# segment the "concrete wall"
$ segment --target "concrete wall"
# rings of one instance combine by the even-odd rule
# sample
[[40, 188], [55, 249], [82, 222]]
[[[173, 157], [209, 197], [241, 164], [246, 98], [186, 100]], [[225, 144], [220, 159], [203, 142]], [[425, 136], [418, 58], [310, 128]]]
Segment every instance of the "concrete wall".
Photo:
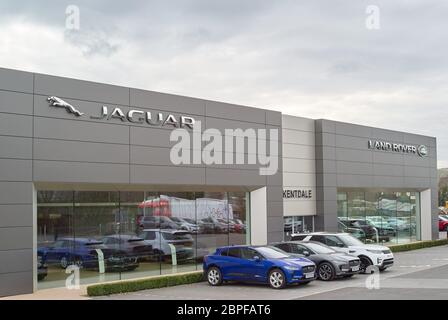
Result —
[[297, 117], [286, 115], [282, 115], [283, 145], [283, 190], [310, 190], [312, 198], [283, 198], [284, 216], [307, 216], [316, 214], [316, 174], [315, 167], [315, 121], [311, 119]]
[[[432, 217], [432, 238], [438, 238], [437, 219], [437, 154], [435, 138], [401, 132], [326, 120], [316, 120], [316, 165], [317, 205], [316, 230], [337, 231], [337, 188], [344, 188], [401, 189], [422, 191], [427, 189], [431, 189]], [[428, 147], [429, 153], [427, 157], [423, 157], [413, 154], [403, 154], [392, 152], [368, 149], [368, 143], [369, 139], [416, 145], [424, 145]]]
[[[279, 151], [279, 171], [273, 176], [260, 176], [258, 166], [250, 165], [223, 166], [215, 165], [172, 165], [169, 159], [170, 147], [174, 144], [169, 141], [171, 127], [152, 127], [146, 124], [136, 124], [115, 119], [107, 120], [92, 119], [88, 116], [99, 114], [101, 106], [120, 107], [125, 112], [132, 108], [159, 113], [190, 116], [202, 122], [202, 128], [233, 128], [276, 129], [280, 131], [279, 146], [281, 145], [281, 113], [277, 112], [199, 99], [52, 76], [5, 69], [0, 69], [0, 262], [0, 296], [32, 291], [33, 249], [33, 228], [37, 222], [33, 220], [33, 185], [63, 188], [90, 188], [94, 185], [106, 188], [161, 188], [174, 190], [179, 189], [221, 189], [250, 191], [266, 187], [267, 199], [267, 241], [281, 241], [283, 228], [282, 175], [281, 147]], [[49, 107], [47, 96], [58, 96], [87, 114], [81, 117], [69, 113], [63, 108]], [[260, 213], [251, 212], [252, 217]]]

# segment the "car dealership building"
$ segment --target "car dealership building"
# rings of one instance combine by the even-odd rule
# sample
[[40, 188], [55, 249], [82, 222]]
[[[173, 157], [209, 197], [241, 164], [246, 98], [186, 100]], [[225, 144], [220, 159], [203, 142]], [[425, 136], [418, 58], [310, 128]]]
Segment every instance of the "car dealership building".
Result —
[[[346, 231], [367, 242], [401, 243], [438, 238], [437, 215], [437, 155], [436, 138], [321, 119], [317, 120], [285, 115], [279, 112], [175, 95], [0, 68], [0, 262], [0, 296], [28, 293], [44, 288], [65, 286], [74, 264], [79, 267], [80, 283], [84, 284], [195, 270], [200, 270], [202, 257], [218, 246], [232, 244], [263, 244], [288, 238], [291, 233], [309, 231]], [[175, 131], [197, 140], [182, 150], [193, 161], [180, 163], [172, 160], [181, 147], [172, 137]], [[203, 156], [212, 135], [215, 139], [222, 132], [224, 142], [216, 145], [213, 156], [221, 154], [224, 161], [211, 161]], [[265, 149], [271, 164], [277, 161], [273, 171], [262, 172], [267, 163], [253, 155]], [[236, 141], [230, 150], [227, 141]]]

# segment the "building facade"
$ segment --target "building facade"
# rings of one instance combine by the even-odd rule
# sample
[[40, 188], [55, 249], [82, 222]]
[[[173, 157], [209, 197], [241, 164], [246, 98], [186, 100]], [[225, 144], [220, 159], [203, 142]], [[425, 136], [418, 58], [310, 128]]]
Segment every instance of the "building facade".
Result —
[[[349, 231], [366, 241], [403, 242], [437, 237], [436, 204], [436, 142], [434, 138], [324, 120], [315, 120], [283, 115], [279, 112], [175, 95], [0, 68], [0, 262], [0, 296], [28, 293], [40, 289], [67, 285], [67, 278], [72, 275], [84, 284], [201, 269], [201, 258], [218, 246], [232, 244], [263, 244], [284, 239], [292, 232], [307, 230]], [[173, 140], [174, 128], [191, 138], [190, 144], [184, 146], [181, 153], [192, 161], [179, 163], [172, 159], [180, 154], [179, 140]], [[215, 147], [212, 161], [201, 156], [221, 133], [223, 140]], [[267, 164], [266, 155], [277, 161], [274, 172], [262, 174], [261, 168]], [[366, 235], [362, 226], [349, 225], [363, 222], [375, 225], [376, 235]], [[263, 149], [266, 157], [253, 157]]]

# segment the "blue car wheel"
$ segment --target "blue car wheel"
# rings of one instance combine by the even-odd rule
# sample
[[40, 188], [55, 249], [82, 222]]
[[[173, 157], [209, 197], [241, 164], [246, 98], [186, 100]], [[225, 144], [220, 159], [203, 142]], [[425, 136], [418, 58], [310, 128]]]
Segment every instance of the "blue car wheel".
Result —
[[207, 274], [207, 280], [210, 285], [214, 286], [218, 286], [222, 284], [222, 274], [219, 268], [215, 267], [212, 267], [208, 269]]
[[283, 271], [277, 268], [272, 270], [269, 273], [269, 283], [272, 288], [277, 289], [281, 289], [285, 287], [286, 285], [286, 279], [285, 275]]

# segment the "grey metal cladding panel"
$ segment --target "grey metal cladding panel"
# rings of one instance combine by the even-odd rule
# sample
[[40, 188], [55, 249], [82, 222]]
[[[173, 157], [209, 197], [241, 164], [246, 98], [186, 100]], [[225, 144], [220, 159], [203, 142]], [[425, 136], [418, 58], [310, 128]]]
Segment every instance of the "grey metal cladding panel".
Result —
[[404, 175], [408, 177], [415, 177], [430, 178], [431, 176], [431, 171], [435, 171], [429, 168], [425, 167], [405, 166], [404, 169]]
[[[172, 163], [170, 159], [171, 148], [156, 147], [136, 146], [131, 146], [130, 155], [130, 164], [149, 165], [177, 166]], [[197, 165], [190, 165], [186, 164], [180, 166], [193, 167], [204, 167], [206, 166], [201, 164]], [[190, 155], [192, 155], [193, 150], [190, 150]]]
[[337, 187], [317, 187], [316, 190], [316, 197], [317, 201], [337, 201]]
[[265, 110], [266, 114], [266, 124], [277, 126], [282, 126], [282, 116], [281, 112], [278, 112], [269, 110]]
[[34, 181], [53, 182], [66, 182], [101, 183], [129, 183], [129, 164], [124, 164], [91, 163], [83, 162], [73, 162], [51, 161], [38, 161], [34, 160]]
[[329, 120], [321, 119], [316, 121], [319, 121], [317, 122], [316, 123], [316, 132], [322, 132], [331, 133], [335, 133], [336, 131], [336, 122]]
[[15, 70], [0, 68], [0, 89], [16, 91], [22, 92], [33, 93], [33, 74], [28, 72], [19, 71]]
[[210, 169], [206, 168], [206, 185], [216, 185], [239, 186], [266, 186], [266, 176], [260, 176], [258, 171], [250, 170], [239, 170], [217, 169]]
[[20, 115], [0, 113], [0, 135], [20, 136], [25, 137], [32, 137], [32, 116]]
[[315, 144], [319, 146], [329, 146], [333, 147], [336, 146], [336, 135], [331, 133], [320, 132], [315, 134]]
[[0, 228], [5, 227], [32, 226], [33, 224], [33, 209], [32, 204], [27, 204], [21, 205], [15, 204], [17, 205], [0, 205], [0, 212], [1, 216], [0, 223]]
[[152, 109], [155, 108], [162, 110], [187, 113], [198, 115], [205, 115], [205, 100], [177, 95], [168, 94], [131, 88], [130, 91], [130, 105], [132, 106]]
[[404, 133], [385, 129], [373, 128], [372, 129], [372, 134], [371, 138], [373, 139], [391, 142], [403, 143], [404, 139]]
[[405, 181], [404, 177], [400, 176], [374, 176], [372, 180], [373, 180], [373, 186], [371, 187], [378, 188], [411, 188], [412, 186], [406, 184]]
[[359, 125], [349, 124], [350, 123], [335, 122], [335, 132], [336, 134], [345, 135], [349, 135], [357, 137], [361, 137], [370, 138], [372, 135], [372, 128]]
[[266, 125], [262, 123], [254, 123], [235, 120], [222, 119], [207, 117], [206, 122], [206, 128], [212, 128], [220, 130], [223, 135], [224, 135], [225, 129], [243, 129], [241, 130], [252, 129], [256, 130], [259, 129], [266, 129]]
[[431, 186], [431, 180], [428, 176], [428, 178], [406, 177], [404, 177], [404, 183], [407, 187], [412, 188], [430, 188]]
[[319, 160], [323, 160], [321, 159], [328, 160], [332, 160], [336, 159], [336, 149], [335, 147], [325, 146], [316, 146], [315, 154], [315, 158]]
[[337, 186], [340, 187], [351, 187], [366, 188], [373, 187], [374, 183], [373, 177], [368, 175], [356, 175], [342, 174], [338, 174], [337, 177]]
[[32, 115], [33, 113], [33, 95], [31, 94], [13, 92], [3, 91], [0, 90], [0, 112], [12, 113]]
[[433, 137], [425, 136], [409, 133], [404, 133], [404, 143], [415, 144], [422, 144], [431, 147], [436, 147], [436, 139]]
[[84, 141], [99, 142], [114, 143], [129, 144], [129, 128], [125, 126], [79, 121], [43, 118], [35, 117], [34, 128], [34, 133], [36, 138], [44, 138], [70, 140]]
[[336, 135], [335, 139], [336, 147], [353, 149], [368, 150], [368, 139], [366, 138], [341, 135]]
[[275, 232], [267, 232], [267, 243], [278, 242], [282, 241], [283, 239], [283, 233], [282, 231], [279, 231]]
[[279, 167], [279, 169], [276, 174], [272, 175], [268, 175], [264, 177], [266, 177], [266, 184], [272, 186], [283, 186], [283, 176], [282, 171]]
[[336, 160], [345, 161], [366, 162], [367, 162], [371, 163], [373, 159], [372, 151], [366, 150], [357, 150], [341, 148], [336, 148], [335, 152], [336, 154]]
[[282, 115], [282, 127], [286, 129], [305, 131], [311, 132], [315, 132], [315, 120], [306, 118], [298, 117], [287, 115]]
[[395, 153], [387, 152], [376, 151], [372, 151], [373, 158], [373, 162], [376, 163], [390, 164], [403, 165], [404, 159], [404, 155]]
[[149, 184], [166, 184], [189, 185], [205, 185], [205, 169], [201, 168], [196, 168], [160, 166], [131, 165], [130, 168], [131, 174], [130, 183]]
[[316, 160], [316, 172], [319, 173], [336, 173], [336, 161], [332, 160], [325, 160], [320, 159]]
[[336, 174], [326, 173], [324, 174], [316, 174], [316, 186], [319, 187], [325, 186], [327, 187], [338, 186], [336, 178]]
[[6, 296], [23, 294], [32, 293], [33, 291], [33, 272], [29, 271], [24, 272], [10, 273], [0, 274], [0, 296]]
[[48, 160], [69, 161], [92, 162], [115, 163], [129, 163], [129, 145], [124, 145], [101, 143], [84, 142], [76, 141], [40, 139], [35, 139], [34, 144], [34, 160]]
[[0, 181], [32, 181], [32, 160], [7, 159], [0, 159]]
[[0, 265], [0, 274], [16, 272], [20, 272], [31, 271], [33, 270], [33, 249], [26, 249], [24, 250], [16, 250], [0, 251], [0, 261], [3, 261]]
[[31, 182], [0, 182], [0, 204], [28, 204], [32, 203], [33, 199], [33, 191]]
[[155, 146], [156, 147], [169, 147], [174, 145], [178, 142], [170, 142], [170, 135], [172, 131], [168, 130], [159, 130], [154, 128], [136, 127], [130, 127], [130, 141], [131, 145]]
[[[205, 108], [206, 116], [209, 117], [242, 121], [259, 123], [262, 124], [266, 124], [266, 114], [265, 110], [237, 105], [226, 103], [211, 101], [206, 101]], [[206, 120], [209, 121], [209, 119]]]
[[405, 155], [403, 159], [404, 159], [404, 162], [403, 162], [405, 166], [417, 166], [428, 167], [426, 168], [432, 167], [431, 158], [427, 157], [421, 157], [413, 155]]
[[267, 186], [267, 202], [274, 201], [283, 201], [283, 187], [281, 186], [269, 186], [271, 185]]
[[374, 175], [385, 176], [394, 176], [403, 177], [404, 175], [404, 168], [402, 165], [384, 164], [378, 163], [374, 163], [373, 166], [373, 173]]
[[273, 217], [272, 217], [268, 215], [267, 220], [267, 229], [268, 233], [277, 232], [283, 232], [284, 227], [283, 225], [284, 221], [283, 220], [283, 216]]
[[50, 96], [57, 96], [61, 98], [72, 98], [76, 99], [94, 101], [117, 104], [128, 105], [129, 101], [129, 89], [125, 87], [104, 84], [86, 81], [40, 74], [35, 74], [35, 93]]
[[341, 161], [336, 161], [337, 173], [340, 174], [356, 174], [373, 175], [373, 167], [372, 163], [357, 162]]
[[283, 202], [281, 201], [268, 201], [267, 206], [267, 210], [269, 218], [270, 217], [283, 217]]
[[303, 131], [288, 129], [283, 129], [282, 132], [283, 143], [299, 144], [303, 145], [307, 145], [314, 146], [316, 137], [314, 132]]
[[32, 159], [32, 138], [2, 136], [1, 136], [0, 137], [0, 158], [11, 158]]
[[31, 249], [33, 246], [33, 227], [6, 227], [4, 228], [0, 228], [0, 251], [5, 250]]

